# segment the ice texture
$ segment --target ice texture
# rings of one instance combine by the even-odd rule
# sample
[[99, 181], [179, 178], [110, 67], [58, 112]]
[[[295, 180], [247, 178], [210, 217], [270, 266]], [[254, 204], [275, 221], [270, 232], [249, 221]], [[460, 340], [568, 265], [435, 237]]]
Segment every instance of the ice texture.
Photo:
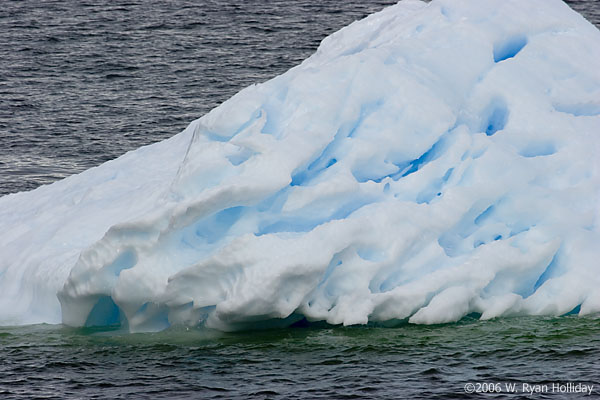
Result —
[[169, 140], [139, 149], [98, 167], [36, 190], [0, 197], [0, 324], [63, 323], [73, 326], [123, 324], [132, 332], [160, 330], [178, 324], [229, 330], [288, 325], [300, 319], [346, 325], [398, 321], [425, 324], [452, 322], [474, 312], [483, 319], [517, 315], [588, 315], [600, 312], [600, 169], [600, 32], [560, 0], [435, 0], [430, 3], [406, 0], [344, 28], [323, 40], [316, 53], [300, 65], [265, 83], [249, 86]]

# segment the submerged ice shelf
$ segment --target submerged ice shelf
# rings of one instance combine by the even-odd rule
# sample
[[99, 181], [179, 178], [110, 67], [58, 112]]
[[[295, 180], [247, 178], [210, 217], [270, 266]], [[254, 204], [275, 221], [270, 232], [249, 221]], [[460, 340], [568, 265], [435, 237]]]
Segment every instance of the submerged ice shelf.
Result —
[[49, 186], [0, 198], [0, 324], [63, 323], [76, 326], [125, 323], [131, 331], [161, 330], [176, 323], [227, 330], [292, 323], [299, 318], [347, 324], [400, 320], [427, 324], [455, 321], [474, 311], [484, 318], [514, 315], [561, 315], [572, 311], [583, 315], [600, 312], [599, 224], [600, 204], [600, 32], [559, 0], [435, 0], [430, 3], [405, 0], [325, 38], [316, 53], [300, 65], [265, 83], [247, 88], [169, 140], [143, 148]]

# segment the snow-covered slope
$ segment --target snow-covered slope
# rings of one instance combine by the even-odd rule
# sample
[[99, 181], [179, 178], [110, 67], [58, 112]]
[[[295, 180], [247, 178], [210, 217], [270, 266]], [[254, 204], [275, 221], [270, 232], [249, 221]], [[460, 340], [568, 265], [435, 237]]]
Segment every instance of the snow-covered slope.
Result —
[[349, 324], [408, 319], [416, 324], [454, 321], [473, 311], [485, 318], [521, 314], [561, 315], [574, 310], [581, 315], [600, 312], [600, 167], [600, 32], [559, 0], [435, 0], [430, 3], [405, 0], [325, 38], [315, 55], [278, 78], [245, 89], [172, 139], [131, 152], [120, 158], [46, 187], [0, 198], [0, 324], [47, 322], [79, 326], [126, 322], [131, 331], [158, 330], [173, 324], [203, 325], [224, 330], [291, 323], [299, 318]]

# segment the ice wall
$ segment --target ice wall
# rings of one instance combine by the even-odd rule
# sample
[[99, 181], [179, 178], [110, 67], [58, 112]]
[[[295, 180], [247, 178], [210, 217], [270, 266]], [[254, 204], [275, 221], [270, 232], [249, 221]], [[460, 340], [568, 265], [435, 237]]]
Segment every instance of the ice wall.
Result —
[[600, 312], [599, 176], [600, 126], [600, 32], [559, 0], [435, 0], [430, 3], [405, 0], [327, 37], [312, 57], [279, 77], [245, 89], [171, 139], [139, 150], [70, 178], [33, 191], [0, 198], [0, 323], [61, 322], [74, 326], [125, 323], [131, 331], [159, 330], [174, 324], [200, 325], [225, 330], [289, 324], [300, 318], [344, 324], [405, 320], [426, 324], [455, 321], [474, 311], [484, 318], [526, 314], [560, 315], [571, 312], [583, 315]]

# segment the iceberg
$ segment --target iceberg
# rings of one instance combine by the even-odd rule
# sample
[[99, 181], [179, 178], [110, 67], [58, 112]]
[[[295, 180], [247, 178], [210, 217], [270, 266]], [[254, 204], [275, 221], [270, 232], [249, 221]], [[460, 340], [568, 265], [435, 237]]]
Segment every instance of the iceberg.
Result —
[[301, 319], [345, 325], [402, 321], [420, 324], [450, 323], [476, 312], [482, 319], [518, 315], [588, 315], [600, 312], [600, 42], [600, 31], [559, 0], [435, 0], [430, 3], [404, 0], [326, 37], [314, 55], [279, 77], [245, 89], [168, 140], [135, 150], [100, 166], [35, 190], [0, 197], [0, 324], [59, 323], [75, 326], [123, 324], [132, 332], [161, 330], [175, 324], [224, 330], [290, 325]]

